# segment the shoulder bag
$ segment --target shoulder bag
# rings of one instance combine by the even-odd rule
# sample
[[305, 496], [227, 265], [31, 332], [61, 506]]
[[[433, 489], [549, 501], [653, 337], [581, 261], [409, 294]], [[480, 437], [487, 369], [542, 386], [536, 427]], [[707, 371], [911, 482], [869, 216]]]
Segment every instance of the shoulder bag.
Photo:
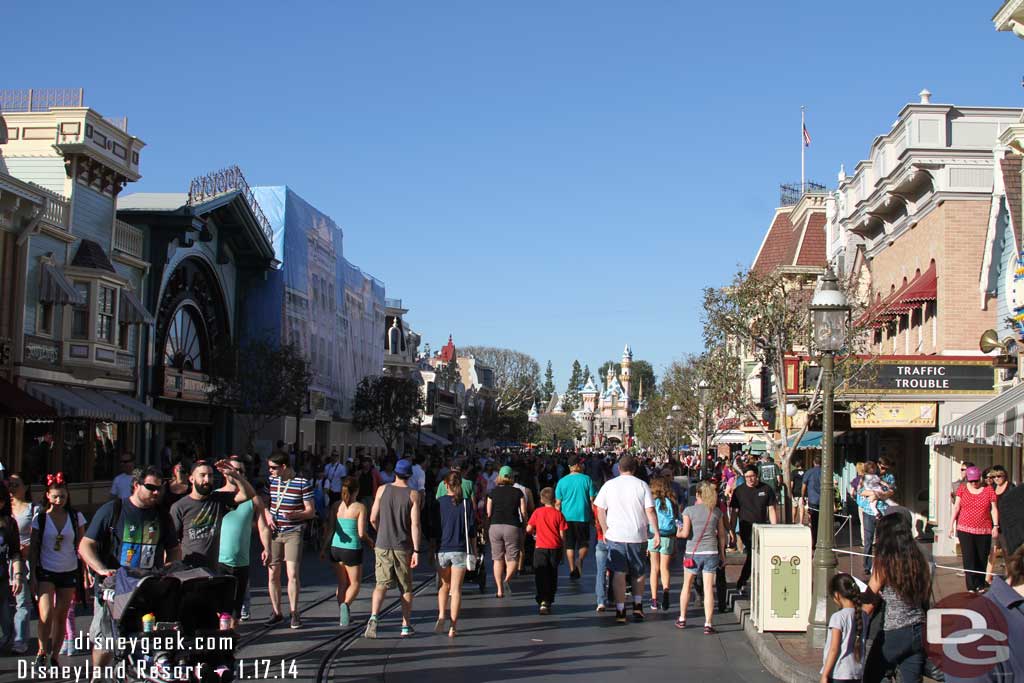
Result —
[[696, 539], [688, 556], [684, 558], [683, 564], [684, 568], [693, 569], [696, 565], [694, 558], [694, 554], [702, 539], [711, 520], [714, 516], [714, 510], [708, 510], [708, 517], [702, 530], [700, 535]]
[[471, 550], [468, 531], [469, 522], [468, 507], [466, 499], [463, 499], [464, 517], [464, 532], [466, 548], [466, 561], [467, 571], [473, 571], [477, 570], [478, 558], [475, 553]]

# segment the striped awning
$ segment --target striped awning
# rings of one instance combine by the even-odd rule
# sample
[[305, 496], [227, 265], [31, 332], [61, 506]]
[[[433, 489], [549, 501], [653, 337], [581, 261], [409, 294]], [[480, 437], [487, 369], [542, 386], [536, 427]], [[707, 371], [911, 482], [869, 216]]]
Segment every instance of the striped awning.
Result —
[[122, 289], [120, 297], [119, 315], [121, 321], [131, 324], [154, 324], [154, 317], [147, 311], [138, 298], [135, 293], [127, 289]]
[[85, 298], [57, 266], [47, 263], [41, 263], [39, 301], [44, 303], [82, 305], [86, 304]]
[[[86, 392], [94, 393], [84, 389], [79, 390], [69, 387], [31, 382], [26, 385], [26, 389], [29, 394], [54, 408], [60, 417], [116, 421], [115, 413], [120, 413], [120, 410], [111, 411], [111, 406], [107, 400], [92, 401]], [[133, 421], [130, 416], [127, 421]]]
[[1020, 384], [1005, 391], [977, 408], [943, 426], [940, 431], [932, 434], [926, 438], [926, 444], [938, 446], [960, 443], [965, 443], [998, 446], [1011, 446], [1024, 444], [1024, 384]]
[[33, 397], [20, 389], [15, 385], [4, 380], [0, 380], [0, 416], [34, 419], [51, 419], [57, 416], [54, 409], [49, 405]]
[[119, 404], [137, 414], [143, 422], [168, 423], [172, 421], [171, 416], [147, 405], [127, 395], [111, 391], [101, 391], [100, 393], [106, 398], [115, 403]]

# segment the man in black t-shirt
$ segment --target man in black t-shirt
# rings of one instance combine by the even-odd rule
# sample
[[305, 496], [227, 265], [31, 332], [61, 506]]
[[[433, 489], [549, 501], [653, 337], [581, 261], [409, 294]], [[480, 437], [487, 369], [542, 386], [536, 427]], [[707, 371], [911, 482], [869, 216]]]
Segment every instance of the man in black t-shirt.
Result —
[[740, 537], [743, 543], [746, 558], [736, 585], [737, 590], [742, 591], [751, 574], [752, 528], [754, 524], [778, 523], [776, 504], [777, 498], [773, 490], [759, 480], [757, 467], [750, 465], [744, 471], [744, 486], [735, 488], [730, 505], [730, 536], [738, 519]]

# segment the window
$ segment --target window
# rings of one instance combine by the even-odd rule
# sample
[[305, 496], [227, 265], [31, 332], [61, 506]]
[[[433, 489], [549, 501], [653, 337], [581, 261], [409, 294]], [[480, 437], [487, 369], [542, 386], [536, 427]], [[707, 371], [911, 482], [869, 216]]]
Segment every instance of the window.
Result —
[[37, 334], [46, 335], [52, 335], [53, 331], [53, 304], [48, 302], [39, 303], [37, 326]]
[[131, 327], [128, 323], [121, 321], [118, 326], [119, 330], [118, 339], [118, 344], [120, 349], [126, 351], [130, 349], [130, 333]]
[[100, 285], [98, 295], [98, 310], [96, 332], [96, 340], [108, 343], [113, 343], [114, 339], [114, 314], [117, 294], [116, 289], [106, 286]]
[[86, 303], [80, 306], [78, 305], [73, 306], [73, 310], [71, 326], [71, 339], [87, 340], [89, 337], [89, 326], [90, 308], [89, 303], [91, 299], [91, 285], [87, 282], [75, 281], [74, 285], [77, 292], [82, 295]]

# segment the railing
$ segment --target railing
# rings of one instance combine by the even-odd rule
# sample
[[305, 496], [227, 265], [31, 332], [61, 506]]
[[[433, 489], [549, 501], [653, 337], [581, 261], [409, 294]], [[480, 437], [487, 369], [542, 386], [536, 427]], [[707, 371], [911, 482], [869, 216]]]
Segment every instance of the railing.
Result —
[[392, 298], [385, 298], [385, 306], [390, 308], [403, 309], [402, 299]]
[[0, 89], [0, 111], [13, 112], [46, 112], [52, 107], [82, 107], [84, 100], [84, 88], [48, 88], [46, 89]]
[[273, 231], [269, 222], [254, 196], [240, 168], [236, 165], [195, 178], [190, 183], [188, 198], [188, 206], [194, 206], [207, 200], [225, 193], [237, 190], [241, 192], [259, 224], [269, 244], [273, 244]]
[[117, 117], [109, 117], [103, 116], [104, 120], [127, 134], [128, 128], [128, 120], [127, 116]]
[[780, 185], [780, 206], [791, 206], [797, 204], [804, 194], [813, 193], [825, 193], [827, 189], [825, 185], [809, 181], [801, 182]]
[[116, 354], [116, 364], [117, 370], [125, 374], [134, 375], [136, 368], [135, 355], [119, 352]]
[[113, 248], [123, 253], [139, 259], [143, 258], [144, 250], [144, 236], [143, 231], [132, 225], [118, 219], [114, 220]]

